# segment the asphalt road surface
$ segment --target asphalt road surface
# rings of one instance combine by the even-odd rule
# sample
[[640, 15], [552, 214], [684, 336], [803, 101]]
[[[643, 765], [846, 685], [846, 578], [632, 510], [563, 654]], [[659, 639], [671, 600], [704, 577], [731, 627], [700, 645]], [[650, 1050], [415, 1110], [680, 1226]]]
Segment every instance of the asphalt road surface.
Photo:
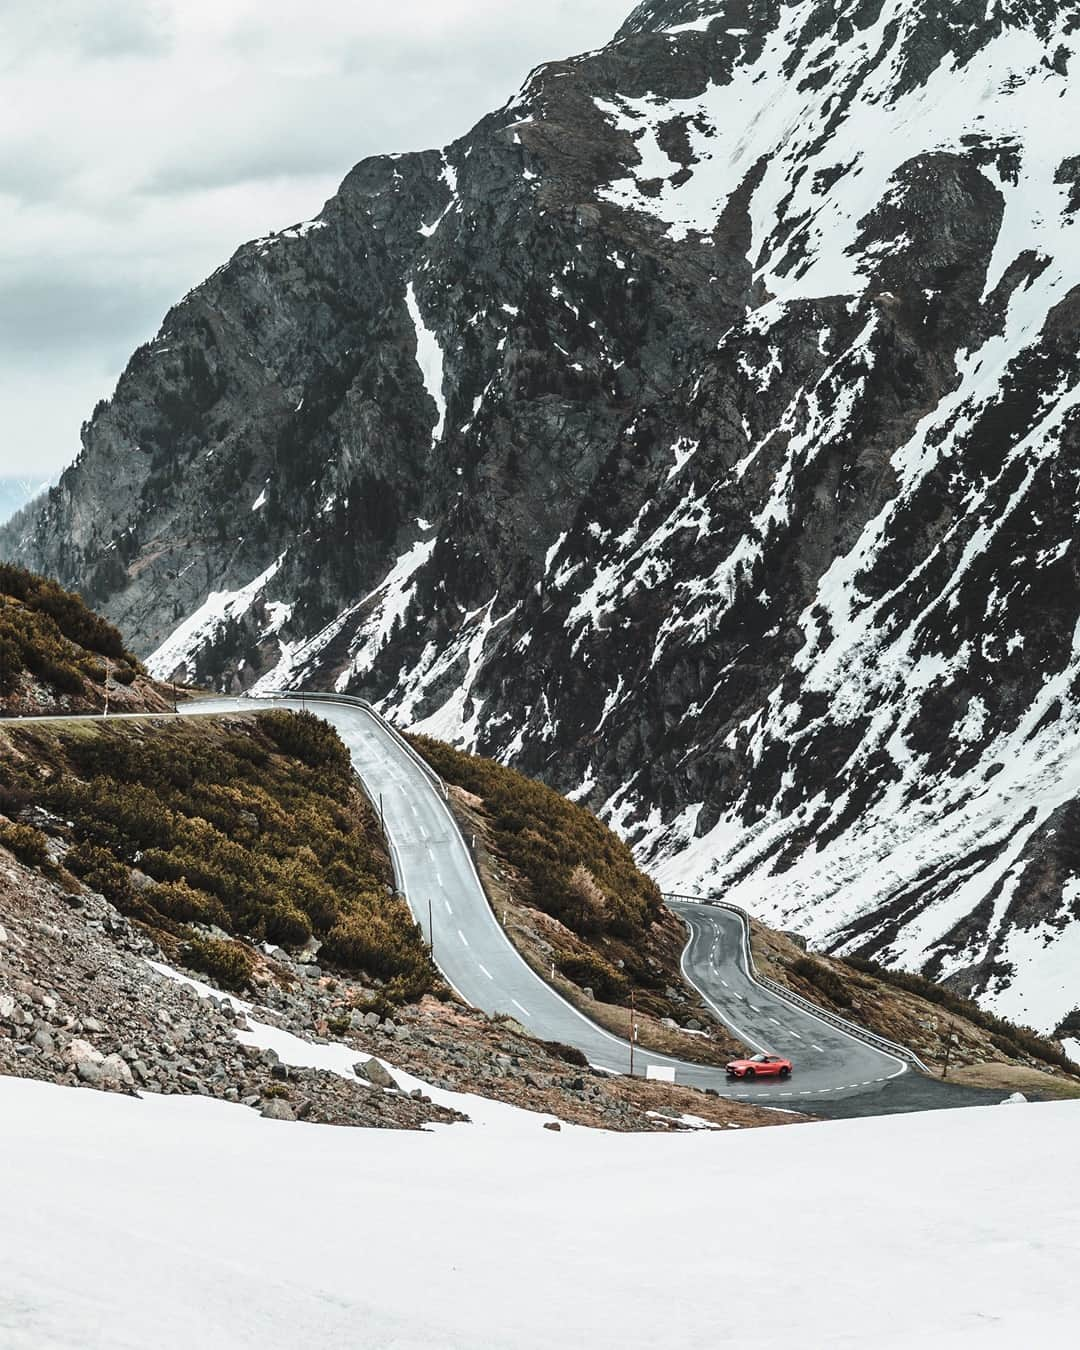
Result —
[[[306, 701], [293, 697], [273, 700], [273, 706], [312, 711], [333, 725], [350, 751], [355, 770], [373, 802], [380, 807], [402, 890], [446, 980], [466, 1002], [489, 1013], [510, 1015], [536, 1037], [575, 1046], [600, 1070], [629, 1073], [630, 1044], [590, 1021], [538, 976], [514, 949], [491, 909], [465, 842], [437, 785], [379, 718], [358, 704]], [[713, 1089], [724, 1096], [818, 1114], [857, 1115], [1001, 1101], [1002, 1095], [932, 1083], [895, 1057], [875, 1049], [754, 984], [743, 964], [740, 923], [730, 912], [701, 905], [672, 905], [689, 927], [690, 937], [683, 961], [685, 975], [734, 1034], [752, 1048], [785, 1055], [795, 1066], [790, 1081], [729, 1082], [722, 1070], [635, 1048], [634, 1073], [660, 1070], [680, 1084]], [[218, 698], [181, 705], [182, 715], [217, 715], [264, 710], [268, 702]]]

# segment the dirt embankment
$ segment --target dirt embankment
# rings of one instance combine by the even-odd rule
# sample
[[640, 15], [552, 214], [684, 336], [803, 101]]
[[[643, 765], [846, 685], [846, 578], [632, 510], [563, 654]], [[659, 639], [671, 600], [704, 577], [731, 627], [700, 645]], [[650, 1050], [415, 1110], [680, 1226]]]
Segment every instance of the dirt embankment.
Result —
[[[799, 938], [752, 923], [752, 951], [759, 971], [820, 1005], [914, 1050], [934, 1074], [971, 1086], [1006, 1089], [1051, 1098], [1080, 1097], [1080, 1078], [1054, 1059], [1064, 1059], [1061, 1045], [988, 1017], [980, 1008], [919, 977], [860, 968], [846, 961], [808, 952]], [[903, 983], [925, 987], [923, 994]]]

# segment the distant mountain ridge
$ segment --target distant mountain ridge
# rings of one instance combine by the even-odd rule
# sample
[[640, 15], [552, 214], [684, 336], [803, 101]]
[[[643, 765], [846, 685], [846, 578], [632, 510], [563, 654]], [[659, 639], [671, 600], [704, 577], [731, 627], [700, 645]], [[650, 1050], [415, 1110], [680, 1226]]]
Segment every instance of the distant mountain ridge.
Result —
[[160, 675], [179, 669], [232, 688], [304, 682], [366, 693], [407, 724], [512, 762], [596, 807], [669, 888], [720, 889], [764, 918], [836, 950], [929, 971], [1005, 1015], [1049, 1031], [1080, 1002], [1080, 701], [1077, 426], [1080, 391], [1080, 156], [1073, 142], [1080, 7], [1074, 0], [675, 0], [638, 6], [610, 46], [538, 69], [515, 98], [446, 150], [364, 161], [315, 220], [249, 245], [176, 307], [88, 426], [82, 457], [33, 520], [0, 536], [4, 550], [77, 586], [115, 620]]
[[50, 485], [50, 480], [37, 478], [31, 476], [9, 475], [0, 477], [0, 525], [9, 520], [32, 501], [44, 493]]

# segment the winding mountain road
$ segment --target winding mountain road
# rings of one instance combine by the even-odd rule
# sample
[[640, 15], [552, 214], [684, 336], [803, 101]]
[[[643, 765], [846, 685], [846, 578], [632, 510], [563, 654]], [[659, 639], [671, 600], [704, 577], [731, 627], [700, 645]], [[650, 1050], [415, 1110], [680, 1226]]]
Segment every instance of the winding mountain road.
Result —
[[[597, 1069], [626, 1074], [630, 1066], [629, 1043], [593, 1023], [534, 972], [513, 947], [491, 909], [468, 850], [435, 775], [377, 715], [359, 701], [274, 697], [273, 707], [312, 711], [334, 726], [350, 753], [354, 768], [372, 802], [380, 807], [400, 886], [446, 980], [466, 1002], [486, 1012], [511, 1016], [536, 1037], [577, 1047]], [[635, 1073], [660, 1070], [680, 1084], [712, 1089], [724, 1096], [819, 1114], [856, 1115], [970, 1104], [1001, 1099], [1001, 1095], [937, 1084], [911, 1071], [903, 1060], [863, 1042], [761, 987], [747, 972], [740, 919], [731, 912], [701, 904], [672, 904], [691, 934], [683, 959], [684, 975], [728, 1028], [748, 1046], [789, 1056], [796, 1067], [791, 1081], [728, 1082], [723, 1070], [634, 1048]], [[204, 699], [179, 707], [184, 716], [218, 716], [264, 710], [266, 700]], [[161, 714], [121, 715], [151, 719]]]
[[[629, 1072], [629, 1044], [589, 1020], [532, 970], [511, 944], [490, 907], [465, 842], [434, 777], [377, 715], [359, 703], [278, 697], [273, 706], [312, 711], [332, 724], [350, 751], [354, 767], [370, 798], [381, 806], [385, 829], [393, 849], [399, 882], [415, 918], [432, 944], [436, 962], [446, 979], [464, 1000], [490, 1014], [508, 1014], [541, 1039], [563, 1042], [581, 1050], [595, 1067], [619, 1073]], [[901, 1059], [867, 1045], [757, 986], [744, 966], [739, 919], [730, 912], [701, 905], [672, 905], [691, 930], [683, 963], [684, 973], [726, 1025], [749, 1046], [790, 1056], [796, 1069], [790, 1082], [729, 1083], [722, 1070], [635, 1048], [635, 1073], [645, 1074], [650, 1067], [673, 1072], [676, 1083], [715, 1090], [725, 1096], [816, 1112], [823, 1104], [880, 1092], [896, 1080], [919, 1079]], [[181, 707], [185, 713], [199, 715], [258, 709], [265, 701], [214, 700]]]

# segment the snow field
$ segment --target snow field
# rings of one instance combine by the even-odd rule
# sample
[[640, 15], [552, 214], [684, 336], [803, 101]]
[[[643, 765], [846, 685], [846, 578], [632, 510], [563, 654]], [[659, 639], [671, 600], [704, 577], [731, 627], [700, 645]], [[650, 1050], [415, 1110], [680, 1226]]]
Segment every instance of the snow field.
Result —
[[1080, 1174], [1075, 1138], [1080, 1106], [1070, 1103], [1015, 1109], [990, 1108], [718, 1135], [618, 1136], [584, 1130], [543, 1131], [537, 1117], [514, 1111], [498, 1131], [467, 1125], [409, 1134], [286, 1124], [205, 1099], [151, 1097], [141, 1100], [0, 1078], [0, 1184], [5, 1220], [0, 1227], [0, 1344], [7, 1350], [174, 1350], [350, 1346], [356, 1350], [528, 1350], [532, 1347], [788, 1346], [794, 1334], [809, 1346], [984, 1350], [1020, 1344], [1052, 1349], [1072, 1345], [1080, 1295], [1074, 1276], [1080, 1243], [1073, 1205]]

